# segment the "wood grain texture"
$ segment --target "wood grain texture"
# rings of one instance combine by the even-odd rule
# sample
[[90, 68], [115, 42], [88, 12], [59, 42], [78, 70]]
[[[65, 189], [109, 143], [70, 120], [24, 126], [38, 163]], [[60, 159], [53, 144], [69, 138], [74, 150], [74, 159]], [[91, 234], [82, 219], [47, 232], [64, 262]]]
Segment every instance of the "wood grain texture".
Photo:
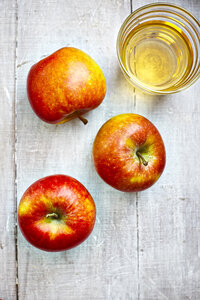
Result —
[[0, 213], [0, 298], [10, 300], [16, 299], [16, 283], [15, 278], [16, 274], [15, 251], [15, 210], [16, 206], [15, 201], [15, 194], [14, 149], [14, 111], [15, 69], [15, 1], [8, 1], [4, 0], [0, 2], [0, 54], [0, 118], [0, 173], [1, 171], [0, 182], [1, 208]]
[[[199, 102], [200, 86], [198, 81], [194, 86], [181, 93], [164, 97], [159, 97], [147, 96], [137, 93], [136, 98], [136, 112], [145, 116], [151, 120], [157, 127], [162, 135], [165, 142], [167, 155], [167, 162], [165, 171], [157, 183], [150, 189], [144, 192], [138, 194], [138, 230], [139, 266], [139, 288], [138, 299], [143, 300], [165, 299], [182, 300], [196, 300], [200, 299], [200, 207], [199, 202], [200, 196], [199, 179], [200, 175], [199, 160], [200, 124], [200, 106]], [[186, 8], [198, 18], [200, 18], [200, 1], [179, 0], [181, 1], [169, 1]], [[135, 9], [143, 5], [148, 4], [147, 0], [143, 1], [132, 1], [132, 7]]]
[[[73, 176], [82, 182], [88, 189], [96, 202], [97, 210], [97, 219], [95, 228], [89, 239], [79, 247], [63, 253], [46, 253], [35, 249], [26, 242], [20, 233], [19, 235], [19, 299], [27, 300], [62, 299], [78, 300], [111, 299], [137, 299], [138, 292], [137, 287], [137, 241], [135, 195], [120, 193], [107, 186], [96, 174], [91, 159], [92, 143], [99, 128], [108, 118], [120, 113], [134, 110], [133, 95], [122, 75], [117, 62], [115, 46], [117, 33], [122, 21], [130, 12], [130, 1], [63, 1], [38, 1], [18, 1], [18, 55], [17, 62], [19, 66], [17, 74], [17, 151], [18, 165], [17, 169], [18, 187], [18, 201], [27, 187], [34, 181], [43, 176], [56, 173], [63, 173]], [[106, 76], [108, 93], [105, 100], [99, 108], [87, 114], [89, 123], [85, 126], [78, 120], [58, 126], [54, 126], [43, 123], [33, 113], [27, 101], [26, 88], [26, 76], [31, 65], [41, 59], [42, 55], [47, 55], [64, 46], [70, 45], [80, 48], [92, 56], [99, 64]]]

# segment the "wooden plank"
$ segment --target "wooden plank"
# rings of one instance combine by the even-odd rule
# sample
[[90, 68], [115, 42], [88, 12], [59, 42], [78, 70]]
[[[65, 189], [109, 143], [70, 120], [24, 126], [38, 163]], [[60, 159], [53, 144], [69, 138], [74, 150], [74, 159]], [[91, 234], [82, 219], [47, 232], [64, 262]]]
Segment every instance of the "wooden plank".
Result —
[[[84, 244], [67, 252], [59, 253], [46, 253], [38, 250], [29, 245], [19, 233], [19, 297], [24, 300], [65, 299], [73, 300], [90, 299], [137, 299], [137, 242], [135, 195], [121, 193], [110, 188], [96, 175], [91, 158], [91, 151], [94, 138], [101, 125], [113, 115], [134, 110], [133, 95], [133, 89], [129, 88], [118, 66], [115, 49], [116, 37], [122, 21], [130, 12], [130, 1], [80, 1], [60, 0], [30, 1], [20, 0], [19, 5], [18, 50], [17, 96], [17, 148], [18, 166], [17, 170], [18, 178], [18, 201], [27, 187], [34, 181], [43, 176], [56, 173], [68, 174], [80, 180], [88, 189], [94, 197], [97, 207], [97, 221], [93, 234]], [[87, 52], [97, 61], [105, 73], [108, 89], [105, 101], [99, 108], [87, 115], [89, 122], [85, 127], [77, 120], [58, 126], [51, 126], [40, 121], [33, 113], [28, 103], [25, 89], [27, 73], [31, 65], [41, 58], [64, 46], [69, 45], [77, 47]]]
[[15, 191], [14, 184], [15, 180], [14, 163], [14, 110], [15, 70], [15, 1], [2, 0], [0, 3], [0, 9], [1, 13], [0, 18], [0, 69], [0, 97], [1, 101], [0, 110], [0, 161], [0, 173], [1, 171], [0, 182], [1, 208], [0, 213], [0, 298], [9, 300], [16, 299], [16, 273], [15, 250], [15, 211], [16, 207], [15, 198]]
[[[165, 97], [161, 97], [147, 96], [137, 93], [136, 100], [136, 111], [150, 119], [157, 127], [164, 138], [167, 154], [167, 165], [164, 173], [157, 183], [150, 189], [144, 192], [138, 194], [138, 204], [137, 206], [138, 216], [139, 282], [138, 299], [143, 300], [165, 299], [182, 300], [190, 299], [195, 300], [200, 299], [200, 271], [199, 248], [200, 210], [199, 204], [200, 192], [198, 179], [200, 175], [199, 163], [200, 113], [199, 97], [200, 91], [200, 86], [198, 81], [193, 87], [181, 93]], [[198, 18], [200, 17], [199, 1], [193, 1], [186, 0], [173, 2], [187, 8]], [[149, 2], [149, 1], [145, 0], [132, 2], [133, 10]]]

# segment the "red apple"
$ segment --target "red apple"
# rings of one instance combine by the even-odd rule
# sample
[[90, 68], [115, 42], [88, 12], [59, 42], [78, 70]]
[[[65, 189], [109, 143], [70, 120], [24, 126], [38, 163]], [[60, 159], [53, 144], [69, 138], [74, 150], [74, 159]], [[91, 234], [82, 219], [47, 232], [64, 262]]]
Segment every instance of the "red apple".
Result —
[[156, 182], [162, 173], [165, 166], [165, 161], [166, 157], [164, 144], [160, 134], [154, 125], [148, 120], [142, 116], [130, 113], [115, 116], [106, 122], [99, 131], [95, 139], [93, 146], [93, 158], [96, 169], [101, 178], [107, 183], [118, 190], [128, 192], [137, 192], [148, 188]]
[[67, 250], [76, 246], [83, 242], [88, 237], [92, 231], [95, 223], [96, 211], [95, 204], [92, 197], [84, 186], [80, 182], [73, 178], [65, 175], [53, 175], [41, 179], [32, 184], [25, 192], [21, 199], [18, 209], [18, 222], [21, 230], [25, 238], [34, 246], [42, 250], [49, 251], [58, 251]]
[[27, 80], [27, 92], [30, 103], [35, 113], [44, 121], [48, 123], [63, 123], [75, 118], [78, 117], [86, 124], [87, 120], [80, 116], [83, 114], [97, 107], [104, 99], [106, 91], [106, 84], [104, 76], [100, 68], [92, 58], [82, 51], [78, 49], [69, 47], [66, 47], [59, 50], [35, 64], [32, 67], [29, 72]]

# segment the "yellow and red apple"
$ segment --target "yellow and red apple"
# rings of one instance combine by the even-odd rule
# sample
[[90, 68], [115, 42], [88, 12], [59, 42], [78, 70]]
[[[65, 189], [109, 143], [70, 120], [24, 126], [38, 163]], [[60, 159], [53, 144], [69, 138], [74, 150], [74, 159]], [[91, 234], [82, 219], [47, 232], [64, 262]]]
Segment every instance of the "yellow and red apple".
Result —
[[99, 106], [105, 97], [106, 89], [106, 82], [103, 73], [98, 65], [89, 55], [78, 49], [70, 47], [66, 47], [59, 50], [35, 64], [32, 67], [29, 72], [27, 80], [27, 90], [28, 98], [34, 112], [45, 122], [54, 124], [63, 123], [78, 117], [86, 124], [87, 120], [82, 117], [83, 114]]
[[107, 183], [118, 190], [128, 192], [137, 192], [148, 188], [156, 182], [164, 170], [166, 158], [164, 143], [159, 132], [151, 122], [143, 116], [135, 114], [128, 113], [115, 116], [106, 122], [100, 129], [95, 139], [93, 146], [93, 158], [96, 169], [101, 178]]
[[83, 242], [91, 233], [95, 224], [96, 212], [95, 204], [92, 197], [84, 186], [78, 181], [70, 176], [62, 175], [53, 175], [41, 179], [32, 184], [25, 192], [21, 199], [18, 209], [18, 222], [21, 230], [25, 238], [34, 246], [42, 250], [49, 251], [58, 251], [67, 250], [76, 246]]

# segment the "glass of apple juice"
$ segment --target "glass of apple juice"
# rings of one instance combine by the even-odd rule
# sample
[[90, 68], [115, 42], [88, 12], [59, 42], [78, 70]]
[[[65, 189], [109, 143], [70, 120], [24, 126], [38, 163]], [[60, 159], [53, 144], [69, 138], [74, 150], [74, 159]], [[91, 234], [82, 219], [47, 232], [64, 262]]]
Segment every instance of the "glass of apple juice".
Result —
[[174, 5], [162, 3], [154, 3], [142, 7], [130, 14], [122, 25], [118, 34], [117, 43], [117, 53], [119, 62], [122, 70], [126, 78], [132, 85], [141, 89], [145, 92], [153, 94], [169, 94], [178, 92], [188, 87], [196, 81], [200, 76], [200, 24], [198, 20], [187, 11], [180, 7]]

